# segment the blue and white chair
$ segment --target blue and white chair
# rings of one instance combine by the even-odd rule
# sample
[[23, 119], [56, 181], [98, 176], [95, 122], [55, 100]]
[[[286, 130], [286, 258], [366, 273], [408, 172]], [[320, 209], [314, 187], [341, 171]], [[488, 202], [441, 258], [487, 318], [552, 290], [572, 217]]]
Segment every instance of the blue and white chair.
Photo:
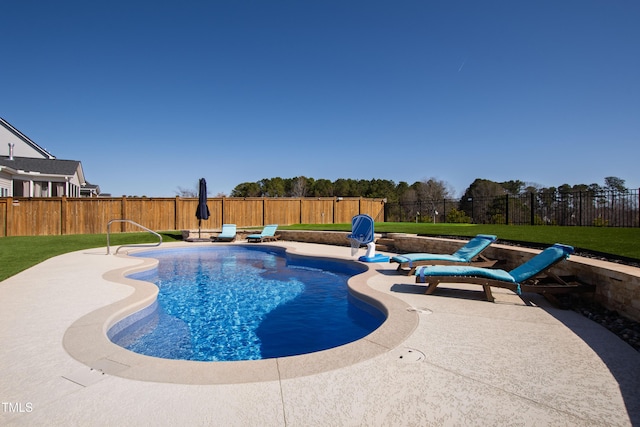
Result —
[[417, 267], [425, 265], [472, 265], [478, 267], [492, 267], [496, 264], [497, 260], [492, 260], [481, 254], [490, 244], [496, 241], [497, 236], [493, 235], [489, 235], [479, 234], [462, 247], [452, 254], [414, 253], [392, 256], [389, 262], [394, 262], [399, 263], [397, 271], [406, 273], [408, 275], [413, 275]]
[[519, 294], [526, 292], [532, 292], [546, 295], [576, 291], [590, 290], [591, 287], [578, 282], [576, 277], [560, 277], [549, 270], [558, 263], [568, 258], [575, 251], [572, 246], [556, 243], [519, 266], [509, 271], [471, 266], [440, 265], [418, 267], [415, 272], [416, 283], [427, 283], [426, 294], [432, 294], [440, 283], [460, 283], [477, 284], [483, 286], [488, 301], [494, 301], [490, 287], [496, 287], [509, 289]]
[[261, 233], [257, 234], [252, 234], [247, 236], [247, 242], [255, 242], [276, 241], [280, 237], [275, 235], [278, 225], [276, 224], [269, 224], [271, 225], [266, 225], [263, 229]]
[[223, 224], [222, 228], [221, 233], [217, 235], [214, 239], [215, 242], [230, 242], [235, 240], [237, 232], [236, 231], [236, 224]]

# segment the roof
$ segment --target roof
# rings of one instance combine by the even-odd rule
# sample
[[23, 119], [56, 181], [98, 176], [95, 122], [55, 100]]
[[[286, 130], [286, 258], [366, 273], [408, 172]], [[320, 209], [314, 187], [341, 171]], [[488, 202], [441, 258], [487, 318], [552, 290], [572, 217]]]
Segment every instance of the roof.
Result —
[[32, 172], [37, 172], [41, 174], [72, 176], [78, 173], [82, 182], [84, 178], [80, 161], [70, 160], [46, 159], [15, 157], [11, 159], [7, 156], [0, 156], [0, 166], [4, 166], [17, 171]]
[[100, 188], [98, 185], [92, 184], [86, 181], [85, 182], [81, 188], [81, 194], [86, 193], [90, 193], [98, 195], [100, 195]]

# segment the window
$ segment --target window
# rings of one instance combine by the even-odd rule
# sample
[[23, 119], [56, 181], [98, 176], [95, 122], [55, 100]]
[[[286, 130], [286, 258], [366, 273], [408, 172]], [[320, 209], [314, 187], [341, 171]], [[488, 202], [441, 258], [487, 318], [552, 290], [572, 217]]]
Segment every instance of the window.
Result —
[[26, 193], [27, 197], [28, 195], [29, 183], [25, 181], [18, 180], [14, 180], [13, 185], [13, 193], [14, 197], [24, 197]]

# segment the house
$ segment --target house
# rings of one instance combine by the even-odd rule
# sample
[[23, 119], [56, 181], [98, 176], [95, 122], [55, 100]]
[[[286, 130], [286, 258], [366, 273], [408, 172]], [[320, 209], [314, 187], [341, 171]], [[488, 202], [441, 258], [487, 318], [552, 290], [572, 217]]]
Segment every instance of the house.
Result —
[[6, 121], [0, 117], [0, 197], [97, 197], [100, 193], [99, 187], [88, 183], [85, 178], [81, 162], [73, 160], [60, 160], [34, 142]]

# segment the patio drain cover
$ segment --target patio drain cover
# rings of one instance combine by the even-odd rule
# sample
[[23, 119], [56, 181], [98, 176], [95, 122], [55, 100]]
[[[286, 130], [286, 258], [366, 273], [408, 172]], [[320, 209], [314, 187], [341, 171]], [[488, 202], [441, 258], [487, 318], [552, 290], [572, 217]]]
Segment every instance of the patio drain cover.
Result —
[[84, 387], [87, 387], [103, 379], [110, 374], [114, 374], [129, 368], [129, 366], [104, 358], [106, 359], [101, 359], [95, 362], [92, 367], [86, 367], [80, 368], [70, 374], [61, 377], [65, 379]]
[[401, 350], [400, 354], [398, 357], [399, 360], [408, 363], [414, 363], [424, 361], [425, 357], [424, 353], [420, 352], [421, 351], [414, 349], [406, 348]]
[[91, 367], [96, 370], [98, 370], [107, 374], [116, 374], [126, 369], [130, 368], [130, 366], [126, 365], [104, 358], [93, 363]]
[[86, 368], [81, 368], [71, 373], [71, 374], [62, 376], [62, 378], [77, 384], [83, 387], [87, 387], [101, 380], [105, 377], [105, 374], [101, 371], [85, 367]]

